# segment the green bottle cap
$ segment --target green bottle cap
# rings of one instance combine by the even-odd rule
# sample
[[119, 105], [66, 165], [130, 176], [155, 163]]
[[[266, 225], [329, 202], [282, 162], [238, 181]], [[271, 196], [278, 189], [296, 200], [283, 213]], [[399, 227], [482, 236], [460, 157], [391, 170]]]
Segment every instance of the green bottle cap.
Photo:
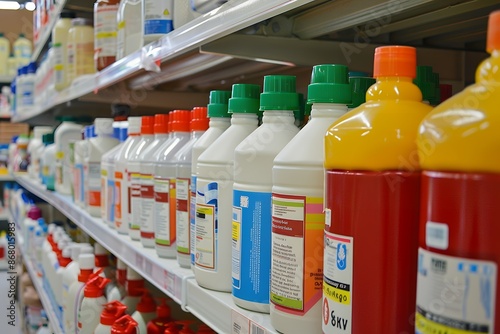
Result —
[[234, 84], [232, 87], [232, 95], [229, 100], [228, 107], [228, 113], [253, 113], [257, 114], [259, 110], [259, 102], [260, 86], [253, 84]]
[[42, 141], [46, 146], [54, 143], [54, 135], [53, 133], [50, 133], [42, 135]]
[[264, 87], [263, 92], [260, 96], [260, 110], [300, 110], [299, 103], [299, 98], [296, 92], [296, 76], [278, 75], [269, 75], [264, 77]]
[[231, 91], [218, 90], [214, 90], [210, 92], [209, 104], [207, 105], [208, 113], [208, 118], [217, 117], [232, 117], [228, 112], [228, 102], [231, 95]]
[[311, 82], [308, 88], [308, 103], [327, 103], [350, 104], [352, 97], [350, 85], [349, 86], [348, 70], [347, 66], [327, 64], [325, 65], [317, 65], [313, 67], [311, 78]]
[[305, 116], [305, 106], [306, 102], [304, 96], [304, 94], [300, 93], [298, 93], [299, 97], [299, 110], [295, 110], [294, 112], [294, 116], [295, 120], [300, 122], [302, 124], [304, 120]]
[[0, 37], [4, 37], [4, 33], [2, 32], [0, 32]]
[[434, 85], [434, 92], [430, 101], [429, 101], [431, 105], [437, 105], [439, 104], [441, 100], [440, 95], [441, 95], [440, 90], [440, 81], [439, 74], [434, 72], [433, 72], [431, 76], [431, 80]]
[[432, 104], [432, 102], [435, 98], [434, 97], [436, 94], [436, 87], [433, 81], [432, 68], [431, 66], [417, 66], [417, 74], [414, 80], [414, 84], [418, 86], [422, 93], [423, 100], [428, 102]]
[[366, 102], [366, 93], [369, 87], [377, 81], [373, 78], [367, 77], [350, 77], [349, 80], [352, 93], [352, 103], [347, 107], [351, 109], [355, 108], [362, 104]]

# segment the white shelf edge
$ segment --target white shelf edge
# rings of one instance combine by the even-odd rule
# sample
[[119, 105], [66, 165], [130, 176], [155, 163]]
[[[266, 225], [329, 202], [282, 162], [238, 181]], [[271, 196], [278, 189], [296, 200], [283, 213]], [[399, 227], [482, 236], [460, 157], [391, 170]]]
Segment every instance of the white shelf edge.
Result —
[[13, 181], [15, 180], [13, 176], [9, 174], [5, 175], [4, 174], [0, 174], [0, 182], [9, 181]]
[[10, 84], [12, 80], [13, 80], [15, 76], [14, 77], [6, 75], [0, 75], [0, 83], [8, 83]]
[[185, 269], [180, 267], [175, 259], [167, 259], [159, 258], [154, 249], [144, 248], [140, 242], [131, 240], [128, 235], [122, 235], [109, 227], [100, 219], [92, 217], [84, 210], [76, 206], [72, 201], [70, 197], [46, 190], [43, 186], [30, 180], [25, 176], [15, 176], [15, 180], [26, 189], [44, 200], [56, 208], [76, 224], [86, 233], [137, 272], [145, 279], [153, 284], [185, 309], [186, 303], [186, 281], [194, 275], [190, 269]]
[[63, 9], [67, 1], [68, 0], [60, 0], [56, 5], [56, 6], [53, 10], [52, 16], [48, 24], [45, 26], [41, 36], [39, 37], [38, 42], [36, 46], [33, 51], [31, 59], [32, 62], [37, 61], [40, 56], [40, 54], [47, 42], [51, 34], [53, 28], [55, 24], [59, 18], [59, 16]]

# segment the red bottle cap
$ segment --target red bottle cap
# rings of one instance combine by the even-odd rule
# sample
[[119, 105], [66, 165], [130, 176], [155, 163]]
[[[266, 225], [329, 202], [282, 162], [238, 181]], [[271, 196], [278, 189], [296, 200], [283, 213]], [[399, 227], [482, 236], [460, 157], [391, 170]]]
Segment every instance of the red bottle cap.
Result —
[[141, 298], [136, 308], [137, 311], [143, 313], [151, 313], [155, 312], [156, 308], [156, 303], [154, 299], [151, 295], [148, 290], [144, 290]]
[[157, 134], [165, 134], [169, 133], [169, 127], [168, 129], [169, 121], [169, 114], [156, 114], [154, 117], [155, 121], [154, 128], [154, 133]]
[[143, 291], [144, 291], [144, 281], [145, 280], [142, 279], [138, 280], [128, 280], [126, 281], [126, 285], [127, 295], [130, 296], [137, 297], [141, 296]]
[[104, 309], [100, 317], [100, 322], [102, 325], [111, 326], [121, 317], [124, 315], [127, 309], [125, 305], [118, 301], [114, 301], [104, 305]]
[[171, 124], [171, 131], [174, 132], [189, 132], [191, 117], [191, 111], [187, 110], [175, 110], [170, 113]]
[[124, 285], [126, 284], [126, 269], [117, 269], [116, 273], [116, 277], [119, 284]]
[[136, 328], [139, 324], [129, 315], [124, 315], [115, 322], [111, 328], [111, 333], [114, 334], [136, 334], [137, 332]]
[[96, 298], [100, 297], [104, 295], [104, 289], [106, 285], [110, 282], [110, 280], [101, 276], [97, 276], [90, 279], [85, 286], [84, 291], [84, 297], [89, 298]]
[[209, 119], [207, 115], [207, 108], [205, 107], [195, 107], [191, 112], [191, 116], [192, 116], [190, 124], [190, 130], [191, 132], [196, 131], [205, 131], [208, 129], [209, 125]]
[[59, 261], [60, 266], [65, 267], [70, 263], [72, 262], [72, 259], [70, 258], [65, 257], [61, 257], [61, 259]]
[[493, 12], [489, 16], [487, 34], [487, 40], [486, 49], [489, 54], [494, 50], [500, 50], [500, 10], [498, 10]]
[[166, 304], [166, 300], [163, 298], [161, 301], [160, 305], [158, 305], [156, 309], [157, 315], [158, 318], [169, 319], [171, 314], [171, 312], [170, 307]]
[[375, 48], [374, 63], [374, 71], [373, 75], [375, 78], [382, 77], [405, 77], [416, 78], [416, 50], [414, 47], [402, 46], [384, 46]]
[[154, 132], [155, 118], [152, 116], [142, 116], [141, 121], [141, 135], [152, 135]]
[[109, 265], [109, 259], [108, 255], [95, 255], [95, 265], [97, 268], [101, 268], [108, 267]]

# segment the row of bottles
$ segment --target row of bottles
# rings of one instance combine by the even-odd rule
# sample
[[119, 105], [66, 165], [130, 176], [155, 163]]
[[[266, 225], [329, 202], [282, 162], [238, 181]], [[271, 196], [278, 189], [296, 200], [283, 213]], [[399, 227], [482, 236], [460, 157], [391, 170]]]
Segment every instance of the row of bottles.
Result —
[[0, 76], [6, 77], [6, 76], [11, 78], [15, 76], [15, 72], [17, 68], [24, 66], [29, 64], [31, 58], [32, 50], [32, 45], [31, 41], [26, 38], [23, 34], [19, 34], [18, 38], [14, 42], [11, 48], [11, 44], [8, 38], [6, 38], [3, 32], [0, 35]]

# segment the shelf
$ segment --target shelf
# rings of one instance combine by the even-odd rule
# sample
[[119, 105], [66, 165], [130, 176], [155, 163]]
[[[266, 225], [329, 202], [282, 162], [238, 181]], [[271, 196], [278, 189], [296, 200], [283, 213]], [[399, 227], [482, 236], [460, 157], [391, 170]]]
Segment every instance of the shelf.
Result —
[[58, 19], [61, 12], [66, 4], [67, 0], [60, 0], [56, 2], [54, 10], [50, 20], [47, 24], [43, 29], [42, 33], [39, 38], [35, 47], [34, 48], [31, 59], [32, 62], [37, 61], [41, 55], [42, 51], [48, 43], [53, 28]]
[[8, 174], [0, 174], [0, 182], [13, 181], [14, 181], [14, 177], [12, 175]]

